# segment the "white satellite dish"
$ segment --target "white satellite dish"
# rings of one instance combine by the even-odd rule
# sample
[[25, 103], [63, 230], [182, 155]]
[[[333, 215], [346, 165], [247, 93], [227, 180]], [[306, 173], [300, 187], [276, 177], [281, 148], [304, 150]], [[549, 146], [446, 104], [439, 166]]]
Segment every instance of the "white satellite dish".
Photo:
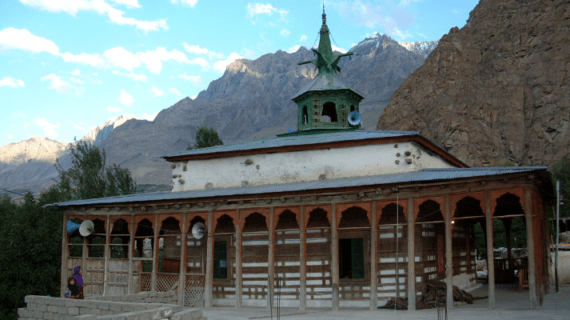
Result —
[[196, 222], [192, 228], [192, 234], [195, 239], [200, 239], [204, 237], [206, 230], [204, 223], [200, 222]]
[[93, 233], [94, 229], [94, 225], [93, 221], [89, 220], [86, 220], [82, 222], [79, 228], [79, 233], [82, 235], [80, 236], [86, 237]]
[[356, 126], [360, 125], [362, 121], [362, 117], [358, 112], [354, 111], [352, 112], [350, 112], [348, 116], [348, 121], [351, 126]]

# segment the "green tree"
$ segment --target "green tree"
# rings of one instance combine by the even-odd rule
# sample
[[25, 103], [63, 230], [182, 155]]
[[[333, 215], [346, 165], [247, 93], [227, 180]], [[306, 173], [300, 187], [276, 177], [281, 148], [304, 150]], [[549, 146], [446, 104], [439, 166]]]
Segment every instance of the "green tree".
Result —
[[203, 127], [198, 127], [198, 131], [196, 133], [195, 141], [194, 146], [189, 145], [187, 149], [188, 150], [203, 148], [215, 146], [219, 145], [223, 145], [223, 142], [214, 128], [210, 127], [211, 128]]
[[66, 170], [57, 162], [56, 167], [59, 173], [59, 178], [54, 185], [42, 191], [37, 199], [30, 193], [25, 194], [19, 201], [4, 195], [0, 197], [0, 319], [17, 319], [17, 308], [25, 307], [24, 299], [25, 295], [49, 295], [58, 297], [60, 293], [61, 259], [61, 242], [63, 213], [54, 207], [43, 207], [48, 204], [70, 200], [129, 194], [136, 192], [136, 186], [129, 170], [123, 169], [116, 165], [105, 167], [105, 153], [88, 143], [82, 142], [69, 147], [72, 158], [72, 167]]

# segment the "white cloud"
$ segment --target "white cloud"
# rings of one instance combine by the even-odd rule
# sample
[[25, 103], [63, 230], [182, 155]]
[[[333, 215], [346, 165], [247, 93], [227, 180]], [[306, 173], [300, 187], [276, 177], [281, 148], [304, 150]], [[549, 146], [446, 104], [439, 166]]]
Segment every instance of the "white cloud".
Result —
[[80, 131], [87, 132], [87, 129], [77, 124], [73, 124], [74, 128]]
[[121, 93], [118, 99], [120, 103], [126, 106], [131, 106], [135, 101], [133, 97], [123, 89], [122, 88]]
[[24, 87], [25, 85], [24, 81], [19, 79], [17, 80], [9, 77], [5, 77], [2, 79], [0, 79], [0, 87], [8, 86], [9, 87], [15, 88], [20, 87]]
[[140, 66], [141, 62], [139, 58], [134, 54], [127, 50], [122, 47], [114, 47], [116, 48], [109, 49], [104, 52], [103, 55], [109, 62], [115, 66], [131, 71], [131, 70]]
[[99, 54], [92, 54], [82, 53], [77, 55], [69, 53], [70, 52], [65, 52], [60, 55], [64, 60], [66, 62], [71, 62], [89, 65], [93, 67], [100, 67], [104, 65], [105, 61], [101, 58]]
[[186, 4], [192, 7], [193, 8], [196, 4], [199, 1], [197, 0], [171, 0], [171, 3], [176, 4], [180, 3], [182, 4]]
[[78, 76], [79, 74], [80, 76], [81, 71], [79, 69], [75, 69], [72, 73], [72, 75]]
[[193, 100], [197, 98], [197, 95], [194, 95], [190, 98]]
[[112, 112], [122, 112], [122, 109], [120, 107], [116, 107], [108, 106], [107, 109], [107, 111]]
[[242, 50], [243, 56], [246, 58], [250, 59], [254, 59], [256, 58], [256, 54], [254, 50], [251, 50], [247, 48], [243, 47]]
[[124, 5], [128, 8], [139, 8], [141, 7], [137, 0], [110, 0], [120, 5]]
[[459, 14], [459, 11], [455, 9], [454, 10], [453, 8], [452, 13], [457, 14]]
[[181, 96], [181, 93], [175, 88], [169, 88], [169, 92], [176, 95], [177, 96]]
[[151, 97], [157, 97], [162, 96], [164, 95], [164, 91], [160, 89], [153, 86], [151, 90]]
[[307, 36], [306, 35], [302, 35], [299, 40], [300, 42], [305, 41], [307, 40]]
[[148, 80], [147, 76], [141, 73], [138, 74], [134, 73], [126, 73], [114, 70], [111, 72], [115, 75], [118, 75], [127, 77], [135, 81], [141, 81], [145, 82]]
[[226, 67], [234, 61], [238, 59], [243, 59], [243, 57], [238, 54], [234, 52], [232, 52], [228, 57], [228, 58], [224, 60], [220, 60], [215, 63], [214, 62], [213, 69], [216, 71], [220, 73], [224, 73], [226, 69]]
[[51, 139], [55, 139], [58, 135], [56, 129], [58, 129], [60, 125], [60, 123], [54, 124], [51, 123], [44, 118], [40, 118], [32, 120], [32, 122], [42, 128], [43, 128], [43, 131], [44, 135]]
[[202, 48], [198, 45], [189, 45], [186, 43], [182, 43], [185, 49], [188, 53], [206, 55], [208, 55], [210, 59], [215, 58], [219, 59], [223, 59], [224, 57], [223, 53], [219, 53], [206, 49], [208, 48]]
[[201, 76], [189, 76], [185, 74], [181, 74], [183, 75], [178, 75], [178, 78], [191, 81], [194, 85], [198, 86], [202, 86], [203, 84], [203, 80]]
[[149, 50], [145, 52], [132, 53], [121, 46], [106, 50], [103, 54], [113, 66], [122, 68], [130, 71], [144, 64], [151, 73], [158, 74], [162, 70], [162, 61], [173, 61], [188, 64], [198, 65], [204, 68], [208, 68], [209, 64], [208, 61], [200, 57], [190, 60], [186, 56], [183, 52], [175, 49], [171, 51], [166, 50], [164, 47], [158, 47], [154, 50]]
[[301, 47], [300, 45], [295, 45], [293, 46], [288, 49], [287, 50], [288, 53], [294, 53], [298, 51]]
[[156, 112], [151, 114], [143, 113], [142, 117], [140, 118], [150, 121], [154, 121], [154, 120], [158, 114], [160, 112], [158, 111]]
[[23, 128], [25, 129], [31, 124], [29, 122], [25, 122]]
[[26, 118], [26, 115], [21, 113], [15, 113], [14, 112], [13, 117], [20, 118]]
[[334, 45], [331, 45], [333, 50], [333, 51], [337, 51], [343, 53], [345, 53], [349, 51], [343, 48], [339, 47], [338, 47]]
[[10, 140], [11, 139], [14, 137], [12, 134], [7, 134], [7, 136]]
[[47, 81], [51, 82], [49, 88], [54, 90], [60, 93], [67, 93], [69, 90], [74, 89], [78, 94], [78, 92], [77, 88], [65, 81], [61, 79], [61, 77], [56, 75], [52, 73], [41, 78], [40, 80], [43, 81]]
[[282, 19], [284, 19], [289, 11], [278, 9], [274, 7], [269, 3], [264, 4], [260, 3], [248, 3], [247, 8], [247, 16], [251, 18], [257, 15], [265, 14], [269, 15], [273, 15], [273, 13], [278, 13], [280, 14]]
[[[119, 25], [130, 25], [147, 32], [150, 31], [157, 31], [160, 29], [168, 29], [166, 22], [166, 20], [162, 19], [151, 21], [143, 21], [130, 18], [124, 17], [125, 12], [115, 8], [107, 2], [100, 0], [24, 0], [20, 0], [23, 4], [31, 6], [35, 8], [46, 10], [52, 12], [64, 12], [74, 16], [80, 11], [93, 11], [101, 15], [107, 15], [112, 22]], [[115, 3], [126, 5], [130, 8], [135, 3], [140, 7], [138, 1], [120, 0], [115, 1]]]
[[59, 50], [57, 45], [50, 40], [34, 35], [26, 29], [17, 29], [10, 27], [0, 31], [0, 49], [8, 50], [11, 49], [17, 49], [34, 52], [34, 53], [47, 52], [58, 56]]
[[281, 36], [287, 37], [285, 36], [289, 36], [291, 32], [289, 30], [285, 29], [284, 29], [280, 32]]
[[80, 79], [72, 77], [70, 77], [70, 81], [76, 83], [81, 84], [85, 83]]
[[402, 0], [399, 5], [404, 7], [410, 5], [408, 4], [415, 2], [419, 2], [423, 0]]

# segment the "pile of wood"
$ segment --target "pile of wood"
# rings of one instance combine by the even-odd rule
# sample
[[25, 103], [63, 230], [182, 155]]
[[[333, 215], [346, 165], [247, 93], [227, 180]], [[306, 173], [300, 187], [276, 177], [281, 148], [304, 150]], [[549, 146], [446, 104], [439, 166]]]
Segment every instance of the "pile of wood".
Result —
[[[416, 310], [440, 307], [445, 307], [446, 301], [446, 283], [439, 281], [434, 281], [430, 280], [425, 282], [425, 291], [422, 295], [416, 302]], [[474, 300], [483, 298], [475, 298], [469, 293], [453, 285], [453, 300], [457, 302], [465, 302], [472, 305]], [[391, 298], [386, 304], [379, 308], [388, 309], [407, 310], [408, 303], [408, 299], [399, 297], [395, 298]]]

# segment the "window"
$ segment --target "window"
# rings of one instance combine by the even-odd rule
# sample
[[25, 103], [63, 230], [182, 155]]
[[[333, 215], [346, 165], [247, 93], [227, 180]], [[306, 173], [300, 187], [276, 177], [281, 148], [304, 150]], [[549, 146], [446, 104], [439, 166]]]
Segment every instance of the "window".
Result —
[[354, 239], [339, 239], [339, 279], [365, 279], [364, 264], [364, 243], [363, 238], [358, 238]]
[[303, 119], [302, 121], [304, 125], [308, 124], [308, 114], [306, 105], [303, 109]]
[[[321, 119], [322, 122], [337, 122], [337, 113], [335, 104], [331, 102], [326, 102], [323, 106], [322, 114]], [[323, 119], [326, 115], [328, 118]]]
[[216, 241], [214, 245], [214, 279], [227, 279], [227, 250], [226, 241]]

